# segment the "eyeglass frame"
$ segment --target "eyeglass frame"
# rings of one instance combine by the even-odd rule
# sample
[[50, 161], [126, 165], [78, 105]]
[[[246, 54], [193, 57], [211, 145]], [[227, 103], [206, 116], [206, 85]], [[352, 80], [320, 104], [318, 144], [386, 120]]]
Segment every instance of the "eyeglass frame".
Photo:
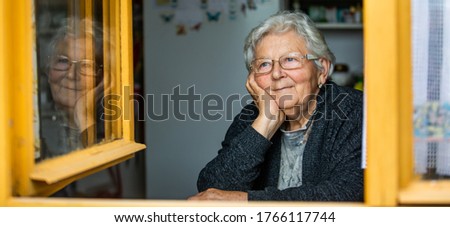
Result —
[[[65, 72], [69, 71], [73, 64], [78, 68], [79, 68], [79, 63], [82, 62], [88, 62], [93, 63], [94, 68], [94, 72], [92, 75], [84, 73], [83, 74], [80, 70], [79, 73], [82, 75], [86, 77], [96, 77], [101, 76], [98, 72], [102, 67], [103, 69], [103, 65], [101, 65], [97, 66], [97, 62], [96, 64], [94, 60], [87, 59], [73, 60], [72, 60], [68, 57], [64, 55], [58, 55], [54, 56], [48, 56], [50, 62], [49, 66], [54, 70], [56, 71]], [[68, 68], [66, 69], [57, 69], [52, 66], [54, 64], [53, 62], [53, 58], [60, 57], [62, 56], [63, 57], [70, 63]]]
[[[301, 59], [312, 60], [316, 60], [320, 58], [312, 54], [306, 54], [302, 55], [302, 53], [298, 52], [292, 52], [281, 56], [278, 60], [271, 59], [267, 58], [260, 58], [252, 60], [250, 65], [250, 69], [254, 71], [255, 74], [263, 75], [264, 74], [268, 74], [272, 72], [274, 67], [275, 61], [278, 62], [278, 63], [282, 69], [287, 70], [301, 69], [304, 65], [303, 63], [300, 67], [292, 68], [284, 68], [280, 62], [281, 58], [289, 56], [293, 54], [300, 54]], [[270, 70], [268, 72], [264, 72], [260, 73], [259, 72], [255, 72], [253, 65], [254, 62], [258, 60], [269, 60], [272, 62], [272, 66]]]

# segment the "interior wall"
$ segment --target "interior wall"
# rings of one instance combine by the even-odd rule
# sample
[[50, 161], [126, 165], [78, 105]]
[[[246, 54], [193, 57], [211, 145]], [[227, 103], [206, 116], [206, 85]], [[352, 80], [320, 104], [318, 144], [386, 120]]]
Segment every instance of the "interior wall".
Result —
[[[216, 154], [234, 115], [239, 112], [242, 105], [234, 95], [245, 100], [249, 99], [245, 86], [247, 72], [245, 68], [242, 51], [244, 39], [250, 30], [269, 15], [280, 10], [280, 0], [273, 0], [260, 5], [256, 11], [248, 11], [246, 18], [240, 14], [234, 22], [224, 18], [218, 22], [204, 22], [199, 31], [189, 31], [185, 36], [177, 36], [175, 26], [171, 24], [165, 24], [151, 1], [144, 1], [144, 60], [146, 116], [140, 116], [145, 120], [146, 164], [146, 197], [150, 199], [184, 199], [197, 192], [196, 185], [198, 173]], [[325, 30], [324, 34], [331, 49], [335, 54], [339, 63], [347, 63], [352, 71], [363, 69], [362, 30], [351, 31]], [[202, 115], [199, 119], [193, 119], [202, 113], [202, 102], [212, 97], [221, 97], [224, 103], [234, 101], [227, 108], [209, 112], [210, 115], [219, 114], [220, 118], [214, 121]], [[179, 104], [171, 99], [187, 99]], [[178, 120], [176, 115], [184, 115], [186, 120]], [[168, 117], [163, 116], [167, 107], [169, 111]], [[179, 110], [173, 109], [179, 105]]]

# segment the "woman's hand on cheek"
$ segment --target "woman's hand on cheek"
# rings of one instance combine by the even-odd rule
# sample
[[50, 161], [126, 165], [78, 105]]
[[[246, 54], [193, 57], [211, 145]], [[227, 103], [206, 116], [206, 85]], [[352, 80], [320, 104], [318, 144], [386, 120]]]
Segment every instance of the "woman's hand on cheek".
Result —
[[74, 112], [74, 120], [80, 132], [84, 131], [95, 123], [95, 108], [103, 108], [99, 106], [95, 106], [98, 104], [97, 99], [103, 95], [101, 94], [104, 90], [103, 81], [94, 88], [87, 91], [80, 97], [78, 99], [75, 105]]
[[269, 93], [269, 88], [263, 88], [259, 86], [255, 79], [255, 75], [252, 71], [248, 77], [246, 85], [246, 88], [253, 98], [259, 110], [259, 114], [256, 120], [253, 122], [252, 127], [262, 135], [268, 139], [271, 139], [272, 137], [284, 121], [285, 119], [285, 115], [271, 95]]

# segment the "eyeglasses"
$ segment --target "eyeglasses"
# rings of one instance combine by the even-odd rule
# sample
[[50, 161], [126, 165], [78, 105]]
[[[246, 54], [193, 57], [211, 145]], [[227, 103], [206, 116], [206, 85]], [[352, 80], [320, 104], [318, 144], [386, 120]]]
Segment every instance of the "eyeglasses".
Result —
[[69, 70], [74, 63], [77, 68], [79, 73], [84, 76], [93, 77], [97, 76], [97, 70], [96, 72], [97, 67], [95, 62], [92, 60], [87, 59], [77, 60], [72, 60], [66, 56], [60, 55], [58, 55], [51, 59], [51, 67], [53, 70], [65, 72]]
[[[282, 69], [290, 70], [302, 68], [303, 67], [305, 63], [305, 59], [308, 60], [315, 60], [319, 58], [311, 54], [307, 54], [303, 55], [302, 54], [297, 52], [293, 52], [280, 57], [278, 61], [279, 64]], [[259, 59], [256, 59], [252, 61], [251, 65], [251, 69], [257, 74], [266, 74], [272, 72], [274, 63], [274, 62], [278, 60], [263, 58]]]

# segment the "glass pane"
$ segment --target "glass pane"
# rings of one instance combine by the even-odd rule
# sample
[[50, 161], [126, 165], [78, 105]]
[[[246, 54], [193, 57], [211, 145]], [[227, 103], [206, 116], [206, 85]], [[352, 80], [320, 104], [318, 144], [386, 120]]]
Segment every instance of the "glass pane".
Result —
[[104, 97], [111, 90], [110, 75], [106, 74], [103, 66], [110, 61], [111, 54], [104, 54], [104, 46], [109, 46], [107, 37], [112, 37], [103, 26], [103, 17], [102, 0], [71, 0], [63, 1], [35, 0], [37, 62], [38, 66], [37, 79], [37, 88], [39, 121], [35, 123], [35, 127], [39, 129], [39, 136], [40, 140], [36, 142], [36, 161], [44, 160], [88, 147], [108, 140], [111, 136], [107, 129], [107, 123], [104, 119]]
[[442, 0], [413, 0], [412, 4], [413, 74], [414, 110], [414, 129], [415, 143], [414, 145], [416, 173], [422, 175], [424, 179], [448, 179], [450, 176], [450, 66], [449, 62], [450, 58], [450, 1]]

